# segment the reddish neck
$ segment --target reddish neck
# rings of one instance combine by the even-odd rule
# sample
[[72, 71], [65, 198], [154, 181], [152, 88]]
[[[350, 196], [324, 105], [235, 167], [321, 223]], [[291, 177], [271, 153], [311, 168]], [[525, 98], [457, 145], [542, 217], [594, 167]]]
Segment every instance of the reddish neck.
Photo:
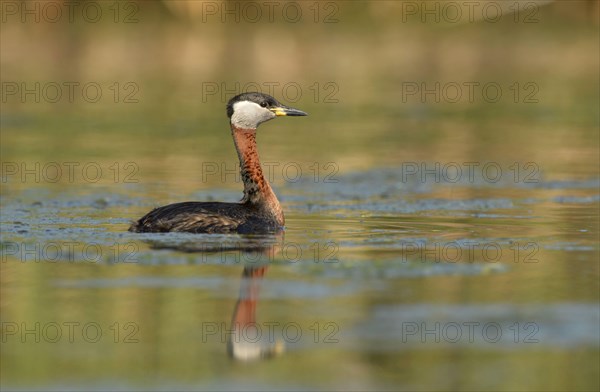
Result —
[[242, 329], [248, 325], [256, 323], [256, 306], [258, 299], [258, 293], [262, 279], [268, 267], [260, 267], [256, 268], [252, 267], [245, 267], [243, 273], [239, 297], [234, 310], [232, 320], [232, 328]]
[[283, 214], [280, 204], [269, 183], [263, 175], [256, 143], [256, 129], [246, 129], [238, 128], [231, 124], [233, 138], [240, 162], [240, 169], [241, 175], [244, 185], [244, 196], [241, 203], [253, 204], [261, 208], [265, 208], [283, 225], [284, 221]]

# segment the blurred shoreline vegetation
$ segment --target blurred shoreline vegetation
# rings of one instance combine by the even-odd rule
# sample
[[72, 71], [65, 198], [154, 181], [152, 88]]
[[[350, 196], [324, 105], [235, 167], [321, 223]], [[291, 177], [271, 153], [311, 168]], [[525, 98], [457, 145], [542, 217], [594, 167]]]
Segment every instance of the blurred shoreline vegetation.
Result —
[[[307, 129], [303, 122], [288, 122], [286, 133], [263, 132], [260, 151], [276, 160], [285, 157], [308, 160], [328, 158], [340, 163], [341, 170], [362, 169], [414, 158], [478, 159], [499, 156], [515, 159], [525, 155], [564, 175], [574, 167], [584, 167], [597, 158], [599, 117], [599, 1], [566, 1], [506, 2], [510, 4], [535, 4], [534, 23], [521, 23], [527, 13], [506, 13], [495, 23], [481, 20], [470, 23], [421, 22], [418, 16], [406, 17], [406, 4], [424, 4], [428, 2], [376, 1], [299, 2], [305, 17], [293, 24], [276, 12], [273, 23], [263, 16], [257, 23], [228, 21], [202, 12], [208, 6], [241, 7], [241, 2], [175, 1], [140, 1], [119, 3], [119, 22], [135, 8], [134, 23], [115, 23], [110, 8], [113, 2], [102, 2], [105, 15], [98, 23], [90, 23], [77, 16], [72, 24], [64, 17], [57, 23], [24, 23], [12, 16], [1, 24], [1, 78], [3, 82], [40, 83], [72, 81], [100, 83], [105, 95], [99, 105], [84, 102], [34, 103], [11, 98], [2, 103], [1, 130], [3, 156], [37, 158], [51, 145], [66, 155], [99, 156], [128, 155], [158, 170], [164, 162], [154, 162], [157, 155], [178, 161], [188, 156], [197, 167], [198, 148], [211, 157], [235, 160], [225, 137], [224, 103], [235, 94], [237, 87], [276, 84], [274, 96], [309, 112], [311, 124]], [[403, 84], [465, 83], [470, 82], [501, 84], [504, 94], [500, 102], [491, 104], [478, 97], [474, 102], [433, 102], [430, 96], [422, 103], [417, 95], [403, 102]], [[109, 98], [114, 82], [121, 86], [132, 81], [138, 88], [136, 104], [115, 103]], [[521, 93], [528, 82], [537, 85], [536, 103], [513, 102], [510, 89], [517, 82]], [[302, 95], [292, 102], [280, 89], [289, 82], [302, 87]], [[322, 23], [326, 4], [334, 4], [334, 23]], [[324, 102], [327, 82], [335, 84], [335, 103]], [[204, 89], [208, 84], [219, 87], [219, 93], [210, 96]], [[319, 3], [319, 23], [314, 22], [314, 5]]]
[[[499, 72], [513, 67], [520, 77], [579, 72], [593, 76], [598, 67], [598, 55], [592, 49], [597, 41], [599, 4], [597, 0], [571, 1], [541, 1], [532, 15], [518, 15], [519, 20], [531, 17], [532, 23], [514, 22], [514, 13], [506, 13], [495, 23], [480, 20], [470, 23], [466, 14], [459, 23], [435, 22], [435, 17], [427, 17], [427, 23], [421, 23], [419, 15], [406, 16], [406, 4], [427, 4], [427, 2], [393, 1], [341, 1], [324, 3], [336, 5], [331, 10], [333, 23], [323, 23], [324, 15], [315, 23], [314, 1], [290, 2], [301, 5], [302, 18], [294, 24], [274, 11], [273, 22], [269, 22], [265, 7], [256, 24], [243, 17], [235, 21], [240, 12], [228, 14], [226, 10], [242, 9], [244, 1], [126, 1], [119, 9], [119, 19], [130, 23], [114, 23], [110, 2], [102, 2], [104, 15], [97, 23], [86, 22], [76, 11], [73, 24], [65, 14], [56, 24], [43, 20], [32, 24], [33, 16], [26, 16], [28, 23], [21, 23], [17, 15], [3, 16], [8, 20], [2, 24], [2, 79], [42, 79], [51, 77], [108, 78], [131, 76], [191, 81], [214, 80], [312, 80], [316, 78], [361, 79], [369, 83], [434, 78], [458, 79], [492, 73], [496, 78], [510, 76]], [[207, 4], [218, 6], [217, 14], [205, 15]], [[362, 86], [360, 96], [368, 89]], [[354, 96], [350, 90], [345, 95]]]

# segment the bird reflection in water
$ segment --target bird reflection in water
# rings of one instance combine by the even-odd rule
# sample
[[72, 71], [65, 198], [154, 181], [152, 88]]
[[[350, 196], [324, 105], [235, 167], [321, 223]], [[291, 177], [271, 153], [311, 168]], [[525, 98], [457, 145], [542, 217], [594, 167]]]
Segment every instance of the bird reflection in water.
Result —
[[283, 341], [273, 340], [271, 334], [266, 333], [256, 322], [256, 310], [262, 279], [268, 268], [267, 266], [260, 267], [246, 266], [243, 271], [238, 300], [234, 309], [231, 324], [232, 333], [228, 333], [227, 346], [227, 352], [233, 359], [245, 361], [270, 358], [283, 353], [284, 349]]
[[275, 340], [272, 333], [268, 333], [256, 322], [256, 312], [259, 299], [259, 293], [263, 278], [272, 262], [281, 250], [284, 238], [283, 231], [275, 234], [236, 237], [234, 242], [227, 235], [217, 240], [212, 237], [204, 237], [200, 240], [178, 242], [173, 240], [169, 241], [148, 241], [152, 249], [168, 249], [191, 253], [202, 254], [203, 259], [206, 255], [215, 254], [227, 255], [233, 252], [239, 252], [241, 260], [245, 261], [240, 283], [239, 295], [231, 319], [231, 324], [227, 329], [226, 352], [232, 359], [242, 361], [251, 361], [272, 358], [283, 353], [285, 349], [284, 341]]

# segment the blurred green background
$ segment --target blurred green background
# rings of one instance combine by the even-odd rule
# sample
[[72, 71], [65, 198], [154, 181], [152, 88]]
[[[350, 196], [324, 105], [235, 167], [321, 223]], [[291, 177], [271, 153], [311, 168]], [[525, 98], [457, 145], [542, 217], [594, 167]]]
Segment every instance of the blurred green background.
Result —
[[[504, 162], [527, 159], [538, 163], [550, 177], [585, 176], [597, 160], [598, 92], [598, 1], [516, 2], [480, 2], [469, 6], [456, 1], [450, 9], [443, 3], [389, 1], [300, 2], [286, 9], [283, 1], [269, 13], [270, 8], [260, 3], [189, 1], [104, 3], [86, 9], [85, 2], [73, 7], [71, 19], [65, 6], [57, 23], [51, 23], [53, 9], [39, 5], [40, 23], [34, 23], [34, 15], [4, 12], [2, 27], [2, 81], [20, 85], [17, 93], [9, 93], [5, 84], [2, 115], [2, 159], [64, 158], [125, 159], [139, 162], [143, 176], [159, 175], [168, 166], [169, 181], [183, 187], [190, 185], [188, 168], [199, 168], [201, 160], [236, 162], [230, 146], [224, 104], [239, 91], [258, 87], [284, 101], [311, 113], [310, 126], [304, 121], [286, 121], [287, 131], [268, 123], [259, 138], [263, 159], [303, 162], [327, 159], [338, 163], [341, 170], [356, 170], [414, 160], [498, 160]], [[493, 103], [494, 90], [482, 91], [489, 82], [500, 86], [502, 96]], [[62, 98], [51, 105], [55, 90], [47, 83], [60, 83]], [[97, 83], [103, 96], [94, 104], [96, 87], [82, 88], [88, 83]], [[34, 93], [22, 96], [24, 89], [34, 89], [39, 81], [39, 104]], [[439, 82], [438, 97], [421, 93], [421, 89], [434, 89]], [[71, 103], [65, 82], [76, 82]], [[469, 102], [469, 87], [463, 83], [478, 83]], [[493, 11], [502, 6], [501, 18], [495, 20]], [[457, 99], [452, 84], [459, 84], [461, 97]], [[453, 15], [454, 8], [462, 10], [460, 19]], [[302, 12], [296, 23], [292, 9]], [[418, 85], [417, 94], [407, 90]]]

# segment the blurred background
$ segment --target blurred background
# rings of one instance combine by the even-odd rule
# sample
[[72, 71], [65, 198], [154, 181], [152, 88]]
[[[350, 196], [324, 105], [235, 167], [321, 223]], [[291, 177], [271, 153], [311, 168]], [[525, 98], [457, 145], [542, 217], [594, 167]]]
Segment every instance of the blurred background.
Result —
[[[4, 2], [2, 30], [2, 81], [18, 83], [18, 92], [5, 84], [3, 102], [3, 157], [38, 157], [48, 152], [99, 158], [104, 154], [139, 162], [145, 174], [156, 174], [169, 165], [197, 170], [200, 160], [230, 160], [234, 165], [223, 106], [239, 91], [260, 89], [318, 116], [310, 122], [286, 121], [292, 131], [275, 130], [261, 133], [260, 140], [264, 158], [308, 162], [325, 155], [345, 171], [433, 157], [443, 160], [492, 158], [510, 162], [526, 154], [528, 159], [539, 163], [550, 176], [588, 172], [590, 159], [597, 159], [598, 58], [597, 53], [598, 1], [512, 2], [479, 2], [475, 5], [393, 1], [363, 2], [297, 2], [267, 6], [260, 3], [193, 1], [152, 1], [82, 4], [58, 8], [38, 2]], [[190, 186], [189, 171], [168, 169], [169, 181], [176, 181], [178, 186]], [[498, 102], [488, 102], [485, 93], [495, 99], [495, 88], [482, 90], [490, 82], [500, 86]], [[39, 104], [34, 93], [21, 97], [26, 89], [35, 90], [39, 82]], [[62, 83], [75, 82], [72, 102], [68, 102], [70, 87]], [[43, 122], [44, 132], [37, 132], [31, 121]], [[47, 83], [59, 83], [61, 98], [54, 100], [56, 87]], [[469, 97], [470, 86], [463, 83], [477, 83]], [[439, 97], [424, 91], [437, 90]], [[95, 102], [98, 89], [102, 96]]]
[[[3, 240], [1, 315], [3, 323], [98, 322], [110, 337], [94, 345], [81, 340], [33, 343], [2, 331], [2, 388], [77, 389], [357, 389], [598, 390], [598, 335], [599, 87], [599, 1], [255, 1], [1, 1], [0, 30], [2, 203]], [[336, 265], [282, 262], [270, 268], [263, 283], [262, 320], [298, 321], [308, 334], [312, 324], [334, 322], [340, 330], [340, 344], [300, 345], [274, 360], [245, 366], [227, 359], [223, 342], [200, 343], [200, 322], [229, 322], [238, 294], [241, 266], [214, 258], [198, 266], [197, 256], [176, 249], [157, 251], [165, 237], [136, 237], [125, 233], [129, 223], [155, 206], [185, 200], [238, 200], [242, 192], [224, 106], [231, 97], [245, 91], [261, 91], [310, 114], [306, 118], [282, 118], [260, 126], [258, 140], [262, 161], [275, 165], [271, 180], [287, 214], [286, 239], [308, 249], [317, 240], [336, 244]], [[507, 326], [534, 321], [541, 328], [541, 345], [404, 345], [399, 333], [402, 321], [453, 321], [498, 321]], [[430, 247], [443, 241], [472, 239], [500, 243], [506, 254], [499, 264], [406, 263], [399, 246], [408, 238]], [[106, 253], [135, 243], [136, 264], [85, 263], [75, 251], [75, 262], [33, 262], [14, 248], [67, 241], [98, 244]], [[504, 173], [500, 182], [462, 179], [459, 184], [404, 176], [406, 163], [495, 163]], [[530, 267], [510, 260], [506, 250], [514, 243], [535, 243], [540, 262]], [[108, 326], [133, 322], [139, 327], [138, 344], [114, 344]], [[79, 169], [91, 163], [102, 172], [93, 182]], [[292, 165], [303, 174], [301, 181], [291, 181], [285, 165]], [[69, 161], [78, 165], [72, 177], [66, 174]]]

